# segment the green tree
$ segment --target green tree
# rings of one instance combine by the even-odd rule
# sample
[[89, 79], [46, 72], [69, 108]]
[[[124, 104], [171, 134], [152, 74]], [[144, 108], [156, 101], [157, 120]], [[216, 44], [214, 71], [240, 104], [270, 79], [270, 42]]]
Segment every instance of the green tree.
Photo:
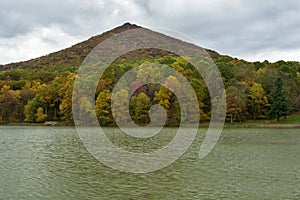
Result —
[[259, 68], [261, 69], [257, 70], [255, 80], [257, 83], [261, 84], [264, 89], [268, 95], [269, 94], [270, 94], [274, 87], [274, 81], [278, 76], [278, 70], [274, 68], [272, 68], [268, 66], [264, 67], [266, 68]]
[[275, 82], [275, 90], [272, 95], [272, 102], [270, 111], [268, 112], [268, 116], [273, 119], [276, 118], [278, 122], [280, 118], [280, 117], [284, 116], [285, 118], [288, 114], [289, 110], [288, 111], [288, 106], [286, 98], [283, 92], [283, 82], [281, 78], [277, 78]]
[[37, 94], [32, 100], [28, 100], [28, 102], [26, 106], [25, 104], [24, 112], [25, 118], [25, 122], [36, 122], [37, 120], [37, 109], [41, 106], [40, 99], [40, 98]]
[[206, 88], [205, 87], [205, 83], [202, 83], [200, 79], [196, 78], [192, 78], [190, 82], [191, 86], [192, 86], [197, 97], [198, 102], [200, 111], [200, 120], [203, 121], [209, 120], [209, 116], [204, 112], [204, 109], [209, 105], [204, 103], [205, 99], [209, 99], [209, 96], [206, 91], [208, 89]]
[[224, 57], [220, 57], [216, 62], [216, 66], [217, 66], [222, 76], [225, 83], [229, 82], [230, 80], [234, 78], [235, 74], [234, 65], [232, 63], [230, 58]]

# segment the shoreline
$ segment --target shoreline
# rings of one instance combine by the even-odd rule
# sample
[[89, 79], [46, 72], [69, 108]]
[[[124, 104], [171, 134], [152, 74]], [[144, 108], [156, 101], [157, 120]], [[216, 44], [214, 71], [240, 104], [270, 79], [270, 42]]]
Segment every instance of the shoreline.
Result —
[[[250, 124], [244, 123], [227, 123], [229, 122], [225, 123], [223, 128], [227, 129], [228, 128], [246, 128], [244, 129], [251, 128], [271, 128], [276, 129], [274, 128], [285, 129], [300, 129], [300, 124], [276, 124], [270, 123], [270, 124], [248, 123]], [[11, 123], [9, 124], [0, 124], [0, 126], [48, 126], [53, 127], [51, 126], [60, 127], [75, 127], [75, 125], [69, 125], [61, 123], [52, 124], [40, 123]], [[205, 123], [201, 123], [199, 124], [199, 128], [208, 128], [210, 123], [206, 122]], [[119, 127], [117, 126], [102, 126], [100, 127], [110, 128]], [[177, 126], [165, 126], [168, 127], [179, 127]]]
[[289, 129], [300, 128], [300, 124], [253, 124], [252, 127], [255, 128], [274, 128]]

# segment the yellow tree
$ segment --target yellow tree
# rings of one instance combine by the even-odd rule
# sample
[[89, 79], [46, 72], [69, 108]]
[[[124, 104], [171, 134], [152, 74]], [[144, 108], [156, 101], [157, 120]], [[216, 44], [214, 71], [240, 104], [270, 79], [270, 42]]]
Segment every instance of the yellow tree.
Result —
[[261, 117], [265, 117], [266, 111], [267, 106], [268, 108], [268, 100], [264, 90], [261, 84], [255, 83], [254, 82], [250, 88], [249, 87], [248, 100], [248, 110], [254, 121], [255, 120]]
[[150, 122], [150, 119], [148, 114], [151, 106], [151, 102], [149, 97], [144, 93], [141, 93], [137, 96], [133, 96], [131, 100], [131, 105], [130, 105], [132, 112], [133, 120], [137, 123], [142, 125], [146, 124]]
[[42, 107], [40, 107], [37, 109], [37, 113], [36, 116], [37, 120], [36, 121], [40, 123], [40, 122], [44, 122], [47, 117], [47, 114], [44, 114], [44, 111]]
[[174, 93], [172, 91], [176, 92], [180, 87], [180, 84], [176, 77], [172, 76], [170, 76], [166, 79], [165, 84], [165, 86], [161, 86], [159, 90], [160, 91], [155, 92], [154, 99], [159, 105], [163, 106], [166, 110], [168, 115], [167, 122], [170, 125], [175, 125], [179, 123], [180, 117], [180, 110], [179, 103], [177, 98], [183, 98], [181, 97], [176, 97]]
[[76, 75], [72, 73], [73, 74], [68, 75], [67, 80], [61, 88], [60, 87], [59, 93], [60, 99], [62, 99], [60, 104], [59, 106], [59, 110], [61, 113], [61, 119], [67, 124], [73, 124], [72, 106], [72, 102], [73, 86]]
[[130, 116], [128, 112], [126, 111], [127, 107], [126, 106], [128, 102], [129, 104], [128, 94], [127, 90], [121, 89], [121, 90], [115, 93], [114, 95], [113, 102], [112, 102], [114, 107], [113, 108], [114, 112], [114, 116], [115, 120], [122, 124], [126, 124], [130, 119]]
[[111, 112], [111, 92], [108, 90], [104, 90], [99, 93], [99, 94], [96, 101], [96, 105], [95, 109], [97, 117], [98, 118], [101, 125], [109, 125], [113, 123], [113, 118]]

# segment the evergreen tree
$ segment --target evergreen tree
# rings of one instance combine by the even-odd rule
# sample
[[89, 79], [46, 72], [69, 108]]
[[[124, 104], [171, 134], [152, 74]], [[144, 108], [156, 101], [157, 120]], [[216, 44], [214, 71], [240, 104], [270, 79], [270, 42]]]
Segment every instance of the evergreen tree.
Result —
[[268, 112], [268, 116], [273, 119], [276, 118], [278, 122], [280, 118], [280, 117], [284, 116], [286, 119], [286, 117], [288, 114], [288, 104], [285, 96], [283, 92], [283, 82], [281, 78], [277, 78], [277, 79], [275, 82], [275, 90], [273, 94], [272, 95], [272, 102], [270, 111]]

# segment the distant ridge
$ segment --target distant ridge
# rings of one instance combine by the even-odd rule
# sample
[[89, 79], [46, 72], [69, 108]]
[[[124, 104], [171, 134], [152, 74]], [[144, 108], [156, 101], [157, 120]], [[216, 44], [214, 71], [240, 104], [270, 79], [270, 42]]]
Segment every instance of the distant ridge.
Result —
[[74, 45], [68, 48], [43, 56], [33, 59], [26, 61], [19, 62], [2, 65], [0, 66], [0, 70], [6, 70], [19, 67], [24, 68], [37, 68], [50, 65], [55, 66], [80, 66], [81, 63], [90, 51], [98, 45], [98, 44], [114, 34], [129, 30], [136, 28], [139, 28], [139, 26], [128, 23], [126, 23], [121, 26], [115, 28], [104, 33], [100, 35], [94, 36], [87, 40]]
[[[141, 28], [143, 27], [133, 24], [127, 22], [120, 26], [96, 36], [94, 36], [87, 40], [74, 45], [68, 48], [43, 56], [33, 59], [26, 61], [19, 62], [2, 65], [0, 65], [0, 71], [2, 71], [17, 68], [22, 68], [24, 69], [31, 68], [29, 69], [38, 68], [56, 66], [66, 66], [79, 67], [83, 61], [90, 51], [94, 49], [98, 44], [115, 34], [121, 33], [121, 32], [137, 28]], [[220, 55], [216, 52], [211, 50], [207, 50], [207, 51], [213, 59], [217, 59]]]

